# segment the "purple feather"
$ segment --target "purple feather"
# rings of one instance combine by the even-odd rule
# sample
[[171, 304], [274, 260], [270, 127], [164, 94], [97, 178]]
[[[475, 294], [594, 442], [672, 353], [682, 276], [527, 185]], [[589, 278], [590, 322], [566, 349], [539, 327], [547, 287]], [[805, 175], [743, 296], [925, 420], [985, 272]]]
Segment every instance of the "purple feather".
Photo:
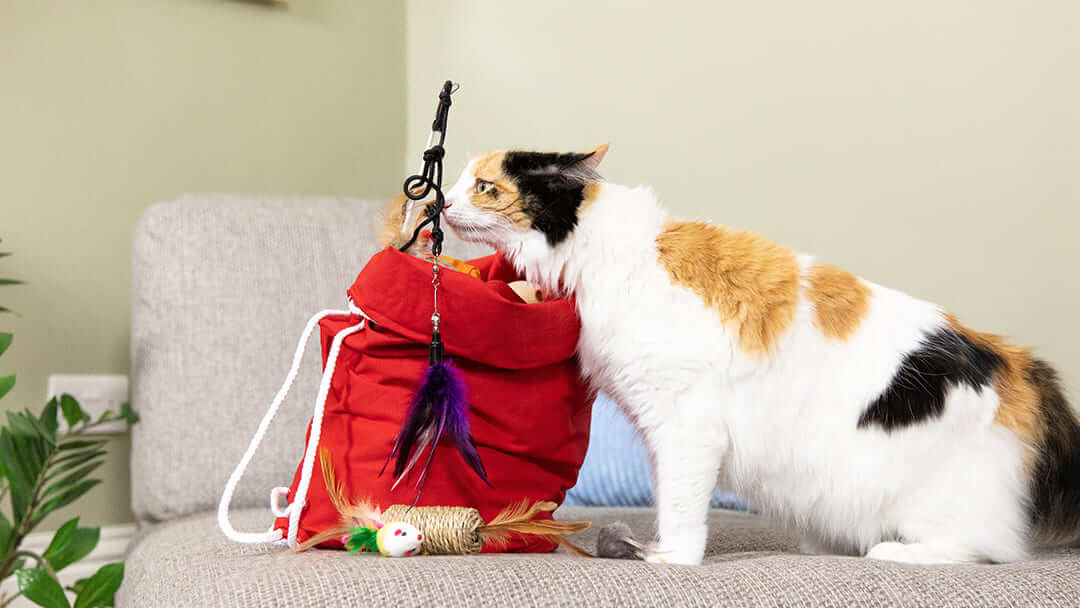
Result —
[[411, 405], [393, 448], [384, 465], [383, 471], [391, 460], [395, 461], [393, 473], [395, 480], [392, 490], [404, 479], [418, 462], [424, 450], [428, 450], [427, 457], [416, 484], [417, 492], [415, 503], [422, 491], [437, 446], [444, 433], [457, 448], [468, 466], [473, 469], [486, 484], [490, 485], [469, 428], [465, 387], [463, 379], [450, 362], [436, 362], [428, 368], [418, 392]]

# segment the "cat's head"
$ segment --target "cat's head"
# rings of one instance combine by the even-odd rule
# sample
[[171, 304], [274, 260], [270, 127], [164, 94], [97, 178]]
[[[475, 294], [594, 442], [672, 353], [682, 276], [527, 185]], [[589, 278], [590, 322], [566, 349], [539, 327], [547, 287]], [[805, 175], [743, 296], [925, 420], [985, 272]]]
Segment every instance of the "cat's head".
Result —
[[523, 249], [554, 249], [571, 235], [577, 226], [579, 216], [601, 180], [597, 168], [609, 146], [604, 145], [584, 153], [548, 153], [517, 151], [499, 151], [470, 160], [456, 184], [446, 193], [445, 220], [465, 240], [489, 244], [511, 257]]

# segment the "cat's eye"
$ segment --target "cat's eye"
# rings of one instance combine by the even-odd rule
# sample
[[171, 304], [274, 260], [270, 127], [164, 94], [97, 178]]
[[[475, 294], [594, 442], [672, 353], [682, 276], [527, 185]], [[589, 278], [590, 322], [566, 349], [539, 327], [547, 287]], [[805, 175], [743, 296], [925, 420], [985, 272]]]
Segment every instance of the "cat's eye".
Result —
[[476, 184], [474, 189], [477, 194], [483, 194], [490, 191], [494, 188], [494, 184], [483, 180], [477, 180]]

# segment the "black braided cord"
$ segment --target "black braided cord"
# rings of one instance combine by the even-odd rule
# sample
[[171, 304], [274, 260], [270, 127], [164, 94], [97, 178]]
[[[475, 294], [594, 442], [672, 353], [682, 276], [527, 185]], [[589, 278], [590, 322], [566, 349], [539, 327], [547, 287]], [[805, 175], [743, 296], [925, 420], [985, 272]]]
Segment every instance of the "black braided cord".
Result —
[[443, 175], [443, 160], [445, 153], [444, 144], [445, 140], [448, 114], [451, 104], [451, 96], [459, 87], [449, 80], [444, 83], [439, 96], [439, 102], [431, 131], [439, 133], [439, 142], [424, 151], [422, 173], [410, 176], [404, 181], [403, 188], [405, 196], [412, 201], [419, 201], [429, 196], [431, 192], [435, 191], [435, 204], [424, 209], [426, 217], [415, 229], [409, 241], [398, 249], [404, 251], [414, 244], [423, 228], [430, 223], [432, 238], [432, 254], [437, 257], [441, 254], [444, 236], [440, 221], [445, 202], [441, 187]]

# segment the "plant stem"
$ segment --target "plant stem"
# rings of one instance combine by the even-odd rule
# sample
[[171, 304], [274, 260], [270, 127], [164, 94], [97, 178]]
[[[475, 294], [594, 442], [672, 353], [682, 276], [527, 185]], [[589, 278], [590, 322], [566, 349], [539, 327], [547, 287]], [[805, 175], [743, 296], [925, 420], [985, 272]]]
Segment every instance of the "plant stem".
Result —
[[51, 577], [58, 580], [57, 574], [48, 562], [44, 557], [33, 552], [25, 550], [15, 551], [12, 557], [16, 558], [21, 557], [28, 557], [37, 561], [38, 565], [42, 567]]
[[[59, 581], [57, 573], [55, 571], [44, 557], [33, 552], [25, 550], [14, 551], [6, 560], [3, 567], [4, 573], [3, 579], [7, 577], [7, 569], [20, 557], [28, 557], [36, 560], [37, 564], [41, 567], [54, 579]], [[17, 598], [22, 595], [22, 591], [18, 591], [13, 595], [0, 603], [0, 608], [6, 607]]]

